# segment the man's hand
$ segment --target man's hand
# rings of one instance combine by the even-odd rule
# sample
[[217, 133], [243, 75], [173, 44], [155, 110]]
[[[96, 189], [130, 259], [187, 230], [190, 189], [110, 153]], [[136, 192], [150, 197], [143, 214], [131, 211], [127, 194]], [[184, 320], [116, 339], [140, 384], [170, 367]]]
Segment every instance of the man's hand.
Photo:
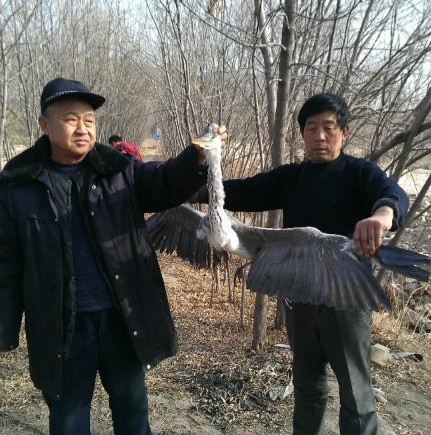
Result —
[[[223, 145], [224, 144], [228, 138], [228, 134], [225, 125], [217, 126], [217, 124], [212, 124], [217, 128], [216, 132], [217, 136], [221, 141]], [[199, 156], [199, 164], [206, 164], [206, 158], [201, 146], [194, 144], [195, 148], [198, 150]]]
[[384, 233], [391, 228], [394, 215], [392, 207], [386, 206], [380, 206], [372, 216], [358, 222], [356, 226], [353, 238], [357, 251], [366, 256], [374, 255], [375, 251], [381, 246]]

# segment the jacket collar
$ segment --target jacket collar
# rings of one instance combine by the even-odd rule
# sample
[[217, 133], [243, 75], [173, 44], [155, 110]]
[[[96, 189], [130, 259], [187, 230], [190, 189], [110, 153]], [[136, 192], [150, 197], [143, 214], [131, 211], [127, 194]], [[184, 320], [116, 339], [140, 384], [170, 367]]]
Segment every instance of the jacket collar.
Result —
[[[24, 151], [13, 158], [5, 165], [4, 169], [0, 174], [0, 181], [23, 181], [37, 178], [45, 169], [49, 160], [51, 152], [51, 148], [49, 140], [47, 136], [43, 135], [35, 143], [32, 147]], [[107, 176], [121, 171], [129, 164], [130, 160], [125, 156], [112, 147], [98, 143], [96, 143], [92, 150], [86, 156], [84, 162], [93, 168], [97, 173]]]

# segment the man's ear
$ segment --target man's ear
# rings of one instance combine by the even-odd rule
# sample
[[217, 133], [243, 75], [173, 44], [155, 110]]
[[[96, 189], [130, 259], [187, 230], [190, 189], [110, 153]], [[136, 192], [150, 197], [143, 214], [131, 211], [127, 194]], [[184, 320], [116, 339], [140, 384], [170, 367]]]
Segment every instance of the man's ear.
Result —
[[350, 131], [349, 124], [347, 124], [342, 131], [343, 139], [344, 141], [348, 136]]
[[46, 117], [45, 116], [41, 114], [38, 119], [38, 122], [40, 127], [45, 134], [47, 134], [47, 122], [48, 122]]

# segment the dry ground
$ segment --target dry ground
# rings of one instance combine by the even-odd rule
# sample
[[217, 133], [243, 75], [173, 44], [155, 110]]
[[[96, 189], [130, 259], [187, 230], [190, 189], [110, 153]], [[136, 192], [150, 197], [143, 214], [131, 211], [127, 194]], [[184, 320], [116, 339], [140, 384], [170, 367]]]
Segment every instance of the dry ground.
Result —
[[[257, 354], [250, 352], [253, 296], [247, 291], [245, 309], [245, 329], [240, 328], [240, 289], [236, 289], [234, 303], [228, 302], [228, 291], [225, 284], [215, 296], [210, 308], [211, 276], [208, 272], [195, 270], [176, 258], [159, 255], [180, 339], [179, 355], [163, 363], [147, 375], [151, 410], [151, 424], [156, 435], [168, 434], [189, 435], [219, 435], [223, 433], [235, 435], [270, 435], [291, 433], [292, 395], [283, 400], [270, 400], [270, 393], [274, 388], [287, 385], [290, 379], [291, 356], [288, 350], [274, 345], [286, 342], [285, 332], [269, 330], [267, 350]], [[387, 314], [379, 314], [374, 318], [375, 340], [394, 349], [419, 352], [425, 358], [421, 363], [409, 359], [397, 360], [385, 368], [373, 365], [373, 384], [386, 393], [387, 403], [378, 403], [378, 411], [381, 418], [381, 434], [412, 435], [429, 434], [431, 426], [430, 337], [409, 332]], [[47, 434], [47, 413], [39, 393], [32, 386], [28, 376], [25, 344], [19, 350], [0, 356], [0, 435], [18, 435]], [[109, 411], [105, 394], [98, 385], [93, 406], [93, 435], [111, 435]], [[336, 384], [331, 376], [327, 422], [329, 434], [337, 434], [337, 397]]]

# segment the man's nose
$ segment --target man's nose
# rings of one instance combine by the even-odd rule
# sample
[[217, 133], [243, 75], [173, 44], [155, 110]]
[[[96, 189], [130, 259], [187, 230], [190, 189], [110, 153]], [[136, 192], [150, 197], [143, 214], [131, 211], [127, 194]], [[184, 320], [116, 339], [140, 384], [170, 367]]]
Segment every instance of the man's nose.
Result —
[[86, 126], [84, 120], [78, 120], [76, 131], [83, 134], [87, 133], [88, 131]]
[[316, 138], [319, 140], [325, 140], [326, 137], [324, 128], [322, 127], [318, 127], [316, 130]]

